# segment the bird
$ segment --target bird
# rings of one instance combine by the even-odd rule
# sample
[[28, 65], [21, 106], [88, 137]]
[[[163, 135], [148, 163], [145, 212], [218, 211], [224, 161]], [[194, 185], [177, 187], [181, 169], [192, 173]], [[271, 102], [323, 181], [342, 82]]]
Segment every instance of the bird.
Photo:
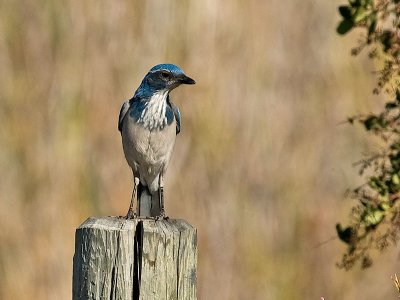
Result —
[[[195, 84], [195, 80], [186, 75], [181, 68], [173, 64], [159, 64], [150, 69], [135, 92], [132, 98], [124, 102], [120, 110], [118, 122], [118, 129], [121, 134], [124, 154], [128, 164], [133, 171], [134, 183], [130, 205], [125, 219], [140, 217], [157, 218], [166, 218], [164, 206], [164, 177], [174, 148], [175, 140], [181, 129], [181, 116], [179, 108], [171, 101], [170, 92], [182, 84], [190, 85]], [[137, 209], [133, 209], [135, 197], [137, 201]]]

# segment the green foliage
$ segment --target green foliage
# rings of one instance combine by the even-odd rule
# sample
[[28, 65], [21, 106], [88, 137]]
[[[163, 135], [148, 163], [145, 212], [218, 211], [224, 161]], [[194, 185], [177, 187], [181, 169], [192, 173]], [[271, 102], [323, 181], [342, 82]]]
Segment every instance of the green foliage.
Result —
[[357, 164], [360, 168], [360, 173], [365, 179], [364, 184], [350, 192], [351, 197], [357, 200], [357, 204], [352, 210], [349, 225], [344, 228], [339, 224], [335, 225], [338, 236], [347, 246], [347, 250], [338, 266], [350, 269], [356, 262], [361, 261], [362, 267], [369, 267], [372, 262], [370, 255], [372, 249], [382, 250], [397, 243], [400, 238], [400, 178], [400, 40], [399, 30], [400, 26], [400, 8], [398, 0], [349, 0], [348, 5], [340, 6], [339, 11], [342, 18], [337, 28], [337, 32], [342, 35], [347, 33], [356, 27], [362, 30], [362, 38], [357, 47], [351, 52], [356, 55], [364, 49], [368, 48], [370, 58], [375, 60], [384, 67], [377, 72], [377, 86], [374, 90], [374, 94], [383, 91], [388, 99], [383, 110], [379, 113], [355, 116], [347, 119], [352, 125], [356, 121], [362, 124], [365, 130], [371, 134], [380, 137], [384, 145], [381, 150], [366, 157]]

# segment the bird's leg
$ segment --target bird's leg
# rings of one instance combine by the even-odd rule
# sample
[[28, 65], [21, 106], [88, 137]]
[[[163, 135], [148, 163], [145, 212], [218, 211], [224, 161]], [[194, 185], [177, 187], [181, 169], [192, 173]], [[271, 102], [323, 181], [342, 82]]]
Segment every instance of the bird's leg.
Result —
[[160, 213], [159, 218], [167, 219], [169, 218], [165, 215], [164, 200], [164, 189], [163, 191], [164, 185], [164, 181], [163, 176], [164, 175], [160, 174], [159, 179], [159, 193], [160, 209]]
[[137, 187], [139, 183], [139, 178], [135, 177], [134, 178], [134, 185], [131, 198], [130, 204], [126, 217], [126, 219], [130, 219], [138, 217], [137, 216], [137, 214], [136, 214], [134, 209], [133, 208], [133, 204], [135, 201], [136, 196], [137, 198]]

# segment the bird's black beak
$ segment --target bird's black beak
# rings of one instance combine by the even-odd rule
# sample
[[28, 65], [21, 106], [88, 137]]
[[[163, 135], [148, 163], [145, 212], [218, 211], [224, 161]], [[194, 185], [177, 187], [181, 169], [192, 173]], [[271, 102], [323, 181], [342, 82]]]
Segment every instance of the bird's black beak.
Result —
[[194, 80], [191, 78], [183, 74], [179, 79], [179, 82], [182, 84], [194, 84], [196, 83], [195, 80]]

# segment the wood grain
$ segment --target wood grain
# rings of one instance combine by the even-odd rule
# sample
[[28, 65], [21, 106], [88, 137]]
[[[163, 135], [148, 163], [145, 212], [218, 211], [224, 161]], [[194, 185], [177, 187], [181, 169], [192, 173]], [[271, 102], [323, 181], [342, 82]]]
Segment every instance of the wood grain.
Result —
[[196, 287], [197, 249], [197, 230], [184, 220], [160, 220], [156, 221], [147, 219], [126, 220], [119, 217], [103, 217], [101, 218], [88, 218], [76, 231], [75, 252], [73, 264], [73, 299], [161, 299], [188, 300], [197, 299]]

